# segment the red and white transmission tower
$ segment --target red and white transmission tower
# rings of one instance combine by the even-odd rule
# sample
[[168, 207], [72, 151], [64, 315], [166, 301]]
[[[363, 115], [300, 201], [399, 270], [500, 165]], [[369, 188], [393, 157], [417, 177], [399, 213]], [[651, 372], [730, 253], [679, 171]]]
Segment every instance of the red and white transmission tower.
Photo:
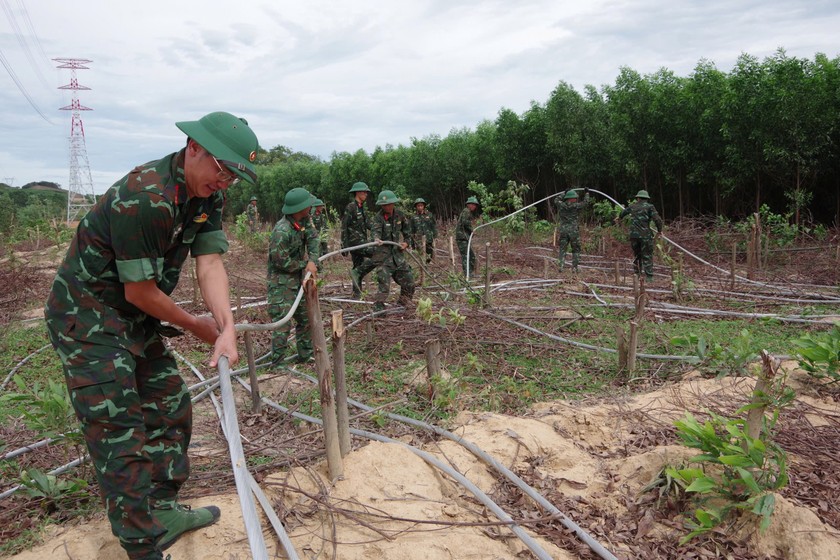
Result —
[[73, 90], [71, 104], [59, 109], [72, 111], [71, 118], [71, 127], [69, 139], [69, 181], [67, 211], [67, 219], [68, 223], [83, 217], [95, 202], [96, 198], [93, 188], [92, 180], [86, 148], [83, 122], [79, 111], [91, 111], [92, 109], [81, 105], [78, 98], [78, 90], [90, 90], [91, 88], [79, 85], [76, 75], [76, 70], [83, 69], [90, 69], [85, 65], [92, 62], [91, 60], [71, 58], [55, 58], [54, 61], [58, 63], [57, 69], [71, 69], [71, 79], [70, 84], [62, 86], [57, 89]]

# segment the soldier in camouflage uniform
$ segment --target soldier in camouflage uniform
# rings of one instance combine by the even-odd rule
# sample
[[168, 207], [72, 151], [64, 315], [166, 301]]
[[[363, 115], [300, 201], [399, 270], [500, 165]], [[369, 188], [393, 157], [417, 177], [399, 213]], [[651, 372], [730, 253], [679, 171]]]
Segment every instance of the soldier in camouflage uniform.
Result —
[[[470, 234], [471, 236], [474, 224], [480, 213], [480, 204], [475, 196], [471, 196], [466, 201], [466, 206], [460, 215], [456, 227], [456, 242], [461, 255], [462, 269], [465, 276], [467, 275], [467, 254]], [[468, 256], [469, 260], [469, 268], [471, 273], [475, 274], [476, 257], [474, 252], [470, 247]]]
[[579, 217], [580, 212], [588, 206], [590, 200], [587, 187], [584, 191], [584, 198], [582, 202], [578, 202], [578, 194], [574, 188], [557, 196], [555, 201], [558, 225], [559, 265], [560, 270], [563, 271], [567, 246], [571, 244], [572, 254], [572, 267], [574, 271], [578, 270], [581, 249], [580, 240]]
[[422, 198], [417, 198], [414, 203], [416, 212], [411, 218], [412, 238], [413, 241], [412, 246], [416, 248], [421, 236], [425, 235], [425, 242], [426, 262], [430, 264], [434, 256], [434, 240], [437, 234], [437, 229], [434, 216], [426, 210], [426, 201]]
[[327, 237], [328, 233], [327, 229], [328, 225], [324, 202], [315, 196], [310, 215], [313, 224], [319, 235], [320, 243], [320, 255], [325, 255], [328, 251], [328, 246]]
[[252, 234], [258, 231], [259, 223], [259, 215], [257, 205], [257, 196], [252, 196], [246, 209], [246, 214], [248, 222], [249, 229]]
[[[238, 359], [234, 323], [229, 300], [228, 279], [221, 256], [229, 247], [221, 226], [225, 190], [241, 178], [254, 184], [257, 138], [244, 120], [219, 112], [177, 125], [188, 137], [185, 149], [137, 167], [108, 190], [81, 221], [64, 260], [57, 273], [44, 310], [49, 337], [62, 362], [66, 384], [92, 461], [112, 530], [131, 559], [162, 559], [162, 552], [184, 532], [216, 522], [221, 512], [215, 506], [193, 509], [177, 503], [178, 491], [189, 475], [188, 449], [192, 426], [192, 411], [189, 392], [178, 372], [176, 361], [161, 337], [178, 329], [161, 325], [161, 320], [189, 331], [204, 342], [214, 345], [211, 368], [225, 355], [233, 365]], [[170, 296], [178, 281], [181, 267], [190, 253], [194, 257], [202, 295], [212, 316], [195, 316], [178, 307]]]
[[394, 205], [400, 201], [391, 190], [383, 190], [378, 197], [376, 203], [380, 210], [373, 219], [372, 232], [374, 241], [388, 241], [399, 243], [401, 247], [396, 247], [392, 245], [384, 245], [375, 248], [373, 260], [379, 268], [377, 272], [378, 286], [378, 292], [375, 298], [374, 311], [379, 311], [383, 309], [390, 290], [390, 283], [391, 277], [401, 288], [398, 303], [406, 307], [410, 304], [415, 288], [412, 270], [406, 261], [404, 251], [408, 248], [411, 238], [411, 227], [406, 217]]
[[[268, 261], [268, 311], [271, 319], [274, 323], [282, 318], [289, 312], [299, 291], [305, 272], [316, 275], [318, 259], [320, 251], [318, 234], [310, 218], [310, 210], [313, 198], [307, 190], [302, 188], [295, 188], [287, 192], [282, 210], [284, 217], [276, 223], [270, 238]], [[298, 362], [308, 362], [313, 356], [310, 328], [305, 301], [302, 299], [294, 314]], [[291, 324], [288, 322], [272, 333], [272, 362], [279, 362], [284, 358], [287, 348]]]
[[648, 202], [649, 196], [646, 190], [640, 190], [635, 197], [635, 201], [623, 210], [615, 220], [616, 223], [627, 215], [631, 215], [630, 236], [631, 245], [634, 255], [634, 268], [637, 275], [645, 274], [647, 280], [653, 280], [653, 260], [654, 238], [649, 224], [653, 222], [657, 230], [657, 237], [662, 233], [663, 223], [654, 206]]
[[[370, 190], [364, 182], [357, 182], [351, 188], [349, 192], [354, 194], [354, 200], [348, 204], [342, 217], [341, 230], [341, 245], [342, 249], [370, 242], [371, 220], [364, 206], [367, 197]], [[352, 285], [352, 296], [356, 299], [361, 298], [361, 287], [364, 277], [377, 267], [371, 258], [374, 249], [370, 247], [350, 252], [352, 267], [350, 274]]]

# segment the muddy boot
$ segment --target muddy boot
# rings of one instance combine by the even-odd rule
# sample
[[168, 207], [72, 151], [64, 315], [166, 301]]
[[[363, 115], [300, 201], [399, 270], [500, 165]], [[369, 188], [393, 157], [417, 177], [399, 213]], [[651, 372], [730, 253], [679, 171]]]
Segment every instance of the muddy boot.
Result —
[[152, 516], [168, 530], [158, 543], [160, 549], [165, 550], [175, 543], [178, 538], [185, 533], [214, 523], [220, 518], [220, 509], [215, 506], [202, 507], [194, 510], [189, 506], [175, 503], [172, 507], [157, 508], [152, 511]]

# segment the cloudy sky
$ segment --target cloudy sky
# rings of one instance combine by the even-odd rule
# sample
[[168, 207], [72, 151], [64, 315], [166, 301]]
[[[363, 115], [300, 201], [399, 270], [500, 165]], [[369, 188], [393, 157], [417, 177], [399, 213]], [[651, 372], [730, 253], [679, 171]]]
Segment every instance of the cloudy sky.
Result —
[[704, 57], [728, 73], [741, 52], [764, 58], [781, 46], [791, 56], [813, 59], [815, 53], [839, 56], [840, 3], [835, 0], [695, 0], [503, 0], [353, 0], [264, 1], [184, 0], [126, 2], [110, 0], [58, 1], [0, 0], [0, 62], [0, 107], [3, 115], [0, 139], [0, 180], [18, 186], [34, 180], [51, 180], [67, 188], [71, 112], [58, 109], [71, 103], [70, 91], [56, 89], [71, 82], [69, 70], [56, 70], [52, 57], [91, 59], [90, 69], [77, 71], [79, 84], [92, 88], [79, 94], [80, 103], [94, 110], [81, 112], [95, 192], [102, 192], [134, 166], [180, 149], [185, 139], [173, 122], [197, 119], [209, 111], [224, 110], [248, 118], [264, 149], [282, 145], [328, 159], [333, 152], [407, 144], [413, 136], [446, 135], [454, 128], [474, 128], [483, 119], [494, 119], [503, 106], [522, 114], [533, 100], [543, 103], [561, 80], [581, 91], [587, 83], [599, 87], [613, 83], [622, 65], [646, 75], [664, 67], [686, 77]]

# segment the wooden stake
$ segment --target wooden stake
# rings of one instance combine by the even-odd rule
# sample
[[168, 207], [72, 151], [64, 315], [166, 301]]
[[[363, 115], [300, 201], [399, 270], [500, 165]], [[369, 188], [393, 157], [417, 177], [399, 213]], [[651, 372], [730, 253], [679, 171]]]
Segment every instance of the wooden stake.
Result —
[[752, 395], [751, 402], [752, 405], [759, 405], [752, 408], [748, 411], [746, 421], [747, 435], [751, 438], [756, 439], [760, 437], [763, 425], [766, 408], [773, 385], [773, 381], [777, 373], [778, 366], [765, 349], [760, 352], [762, 363], [761, 373], [758, 376]]
[[486, 242], [485, 247], [485, 278], [484, 301], [484, 307], [487, 308], [491, 306], [490, 283], [490, 264], [491, 260], [490, 253], [490, 242]]
[[425, 351], [427, 375], [429, 385], [428, 394], [430, 402], [434, 400], [434, 379], [440, 375], [440, 362], [439, 358], [440, 352], [440, 342], [438, 338], [426, 341], [425, 346]]
[[345, 328], [343, 322], [343, 311], [339, 309], [331, 312], [332, 326], [333, 372], [335, 385], [339, 443], [341, 456], [345, 457], [351, 449], [351, 441], [349, 429], [348, 395], [347, 394], [345, 360]]
[[425, 281], [425, 273], [426, 253], [425, 255], [426, 238], [425, 234], [420, 237], [419, 243], [420, 243], [417, 253], [421, 264], [420, 267], [420, 275], [419, 286], [423, 286]]
[[548, 258], [544, 259], [544, 269], [543, 274], [544, 272], [544, 278], [547, 279], [549, 278], [549, 264], [550, 260], [551, 259]]
[[733, 242], [732, 247], [732, 257], [731, 262], [730, 281], [730, 285], [729, 290], [734, 292], [735, 284], [736, 271], [737, 255], [737, 244]]
[[316, 370], [318, 379], [325, 440], [325, 445], [330, 478], [334, 481], [343, 476], [343, 464], [340, 450], [335, 403], [329, 374], [329, 358], [323, 326], [323, 321], [318, 298], [317, 286], [314, 281], [308, 281], [305, 285], [304, 290], [314, 352]]
[[553, 247], [557, 247], [557, 230], [556, 227], [553, 231], [553, 238], [552, 245]]
[[630, 374], [635, 371], [638, 337], [638, 322], [634, 320], [630, 322], [630, 330], [629, 343], [627, 355], [627, 369]]
[[619, 372], [625, 371], [627, 367], [628, 350], [625, 329], [619, 325], [616, 327], [617, 333], [617, 344], [618, 364]]
[[251, 387], [252, 407], [252, 412], [258, 415], [261, 411], [261, 399], [256, 371], [256, 370], [251, 331], [245, 331], [244, 336], [245, 345], [249, 374], [249, 378]]
[[199, 302], [200, 292], [200, 287], [198, 282], [197, 273], [196, 267], [194, 259], [191, 259], [191, 263], [190, 274], [192, 280], [193, 288], [193, 304], [197, 304]]
[[451, 262], [454, 271], [457, 273], [458, 271], [456, 264], [454, 240], [452, 236], [450, 236], [449, 239], [450, 254]]
[[614, 264], [615, 285], [621, 285], [620, 265], [618, 261], [617, 260]]

